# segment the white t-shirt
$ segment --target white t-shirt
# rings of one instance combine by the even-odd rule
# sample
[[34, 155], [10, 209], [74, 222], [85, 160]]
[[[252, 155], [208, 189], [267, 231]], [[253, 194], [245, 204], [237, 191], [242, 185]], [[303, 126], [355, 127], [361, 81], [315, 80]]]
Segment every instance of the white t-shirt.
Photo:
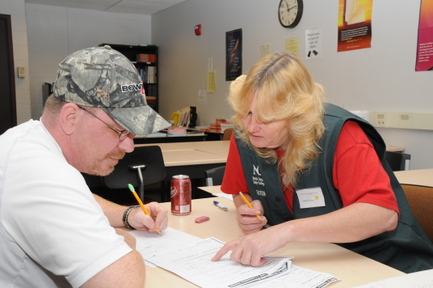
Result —
[[59, 146], [45, 128], [40, 121], [31, 120], [9, 130], [0, 136], [0, 287], [79, 287], [100, 271], [131, 251], [129, 247], [110, 225], [101, 208], [95, 200], [80, 172], [68, 164]]

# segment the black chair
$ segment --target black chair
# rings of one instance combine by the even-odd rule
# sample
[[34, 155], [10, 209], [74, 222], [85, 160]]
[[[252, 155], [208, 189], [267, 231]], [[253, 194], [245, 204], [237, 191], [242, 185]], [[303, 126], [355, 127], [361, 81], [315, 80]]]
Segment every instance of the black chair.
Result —
[[209, 186], [221, 185], [223, 178], [225, 170], [225, 165], [217, 167], [205, 171], [206, 175], [206, 185]]
[[161, 149], [159, 146], [143, 146], [141, 147], [136, 147], [133, 152], [126, 154], [124, 158], [119, 161], [114, 170], [110, 175], [104, 177], [103, 180], [105, 186], [110, 189], [121, 189], [128, 190], [130, 195], [132, 195], [128, 188], [128, 184], [133, 185], [137, 191], [141, 199], [144, 200], [144, 186], [163, 181], [166, 177], [166, 171], [163, 157]]
[[410, 160], [410, 155], [405, 153], [399, 152], [386, 151], [386, 160], [393, 171], [397, 171], [406, 170], [406, 160]]

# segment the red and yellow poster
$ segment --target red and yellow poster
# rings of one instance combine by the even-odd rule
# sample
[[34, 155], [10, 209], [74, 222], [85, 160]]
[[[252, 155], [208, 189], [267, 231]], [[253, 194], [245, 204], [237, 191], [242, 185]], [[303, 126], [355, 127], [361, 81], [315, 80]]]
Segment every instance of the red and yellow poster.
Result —
[[339, 0], [338, 27], [338, 52], [354, 50], [359, 49], [370, 48], [371, 44], [372, 30], [371, 26], [372, 18], [372, 10], [373, 0]]
[[433, 0], [421, 0], [421, 5], [419, 22], [418, 35], [417, 57], [416, 62], [416, 71], [422, 71], [433, 70]]

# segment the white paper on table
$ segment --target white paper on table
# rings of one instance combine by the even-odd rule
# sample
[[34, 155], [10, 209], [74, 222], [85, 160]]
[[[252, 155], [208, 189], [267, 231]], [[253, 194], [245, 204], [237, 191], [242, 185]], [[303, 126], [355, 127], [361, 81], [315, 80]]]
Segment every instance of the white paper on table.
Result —
[[136, 238], [136, 250], [141, 253], [141, 254], [145, 260], [147, 265], [151, 266], [155, 266], [149, 259], [153, 256], [160, 252], [170, 250], [176, 247], [182, 247], [201, 240], [201, 238], [192, 235], [169, 227], [161, 232], [161, 235], [154, 233], [150, 233], [146, 231], [139, 231], [135, 230], [128, 232]]
[[212, 193], [212, 195], [223, 198], [233, 201], [233, 195], [231, 194], [229, 194], [221, 192], [222, 193]]
[[403, 275], [381, 280], [354, 287], [355, 288], [393, 288], [397, 287], [414, 288], [422, 288], [433, 287], [433, 269], [410, 273]]
[[214, 238], [206, 238], [187, 246], [179, 247], [175, 250], [163, 252], [155, 255], [149, 260], [157, 265], [178, 275], [193, 283], [202, 287], [213, 288], [232, 287], [230, 288], [247, 287], [247, 285], [259, 282], [272, 275], [275, 277], [284, 273], [288, 273], [291, 263], [290, 258], [272, 258], [268, 260], [268, 263], [260, 267], [245, 266], [229, 259], [229, 253], [219, 261], [213, 263], [211, 259], [224, 244], [224, 243]]
[[210, 260], [225, 243], [214, 238], [208, 238], [196, 242], [186, 246], [178, 246], [177, 250], [167, 251], [162, 251], [151, 257], [150, 261], [163, 268], [172, 272], [197, 285], [207, 288], [212, 288], [269, 287], [270, 284], [276, 283], [277, 287], [290, 287], [284, 285], [289, 285], [292, 287], [324, 287], [338, 279], [330, 275], [298, 267], [292, 268], [290, 257], [266, 257], [267, 263], [260, 267], [245, 266], [229, 259], [230, 252], [225, 255], [222, 259], [216, 262]]
[[325, 287], [332, 283], [341, 280], [336, 277], [326, 273], [323, 273], [308, 269], [297, 266], [292, 264], [289, 274], [279, 277], [258, 285], [255, 285], [254, 288], [267, 288], [271, 287], [286, 288], [319, 288]]

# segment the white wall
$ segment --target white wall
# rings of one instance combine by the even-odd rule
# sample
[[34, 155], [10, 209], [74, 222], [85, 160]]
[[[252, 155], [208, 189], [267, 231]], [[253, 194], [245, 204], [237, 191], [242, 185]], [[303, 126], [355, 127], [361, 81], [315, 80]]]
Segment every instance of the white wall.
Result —
[[[75, 50], [105, 42], [132, 44], [157, 44], [160, 50], [160, 87], [161, 97], [160, 110], [163, 117], [170, 118], [171, 112], [185, 106], [197, 106], [201, 125], [207, 125], [216, 118], [229, 118], [232, 113], [226, 103], [226, 96], [229, 83], [225, 81], [225, 32], [242, 27], [244, 36], [243, 54], [244, 74], [259, 58], [259, 45], [270, 43], [272, 52], [283, 50], [285, 39], [299, 37], [301, 54], [304, 49], [305, 29], [322, 29], [322, 59], [305, 61], [316, 80], [325, 87], [328, 100], [351, 110], [364, 110], [410, 112], [432, 112], [433, 72], [414, 72], [417, 34], [420, 1], [410, 1], [378, 0], [374, 1], [372, 29], [373, 33], [372, 48], [354, 51], [337, 53], [337, 27], [338, 1], [309, 0], [304, 2], [304, 14], [300, 24], [294, 29], [283, 29], [277, 21], [277, 6], [280, 0], [189, 0], [151, 16], [129, 15], [29, 4], [24, 4], [24, 0], [0, 0], [0, 13], [12, 15], [12, 23], [15, 64], [27, 67], [30, 58], [30, 75], [23, 79], [16, 78], [17, 94], [17, 107], [19, 122], [39, 117], [42, 109], [42, 92], [41, 85], [54, 79], [58, 62]], [[433, 166], [433, 131], [380, 128], [380, 132], [388, 145], [403, 146], [412, 157], [411, 169], [429, 168]], [[206, 89], [206, 74], [209, 58], [213, 58], [214, 68], [217, 73], [217, 92], [208, 94], [207, 104], [197, 102], [198, 89]], [[195, 24], [202, 24], [203, 36], [195, 36], [194, 29]], [[32, 109], [30, 114], [29, 86], [31, 90]], [[28, 34], [28, 53], [26, 35]]]
[[77, 50], [105, 43], [141, 45], [151, 44], [151, 16], [143, 15], [103, 12], [99, 11], [78, 9], [31, 4], [26, 4], [29, 45], [32, 109], [32, 118], [39, 118], [42, 111], [42, 85], [46, 82], [51, 82], [55, 80], [58, 63], [71, 53]]
[[[15, 84], [16, 94], [16, 99], [17, 121], [18, 124], [26, 121], [31, 118], [30, 82], [29, 71], [29, 57], [28, 52], [27, 29], [24, 0], [0, 0], [0, 14], [11, 15], [12, 38], [14, 57]], [[16, 74], [16, 67], [24, 67], [26, 72], [26, 78], [18, 78]]]
[[[225, 81], [225, 31], [243, 28], [243, 74], [247, 72], [260, 56], [259, 49], [262, 44], [271, 44], [271, 52], [282, 51], [286, 40], [290, 38], [298, 38], [300, 43], [300, 55], [304, 55], [305, 43], [305, 31], [311, 29], [322, 29], [322, 58], [305, 61], [316, 81], [324, 85], [328, 101], [352, 110], [411, 112], [433, 112], [433, 72], [414, 72], [416, 55], [417, 35], [420, 1], [402, 1], [388, 0], [374, 1], [372, 27], [372, 48], [337, 53], [337, 34], [338, 0], [331, 1], [313, 0], [304, 1], [304, 15], [299, 25], [293, 29], [281, 28], [277, 18], [277, 7], [280, 0], [217, 0], [188, 0], [152, 16], [152, 37], [154, 44], [158, 45], [160, 50], [160, 113], [168, 119], [172, 112], [185, 106], [197, 106], [200, 125], [207, 125], [216, 118], [228, 118], [233, 113], [225, 102], [229, 83]], [[401, 146], [406, 147], [406, 152], [412, 155], [411, 169], [433, 168], [433, 131], [410, 130], [382, 128], [378, 130], [383, 136], [388, 145]], [[217, 92], [207, 94], [207, 103], [198, 102], [198, 90], [206, 88], [206, 74], [209, 58], [213, 58], [214, 68], [217, 74]], [[195, 36], [194, 31], [195, 24], [202, 24], [202, 36]]]

